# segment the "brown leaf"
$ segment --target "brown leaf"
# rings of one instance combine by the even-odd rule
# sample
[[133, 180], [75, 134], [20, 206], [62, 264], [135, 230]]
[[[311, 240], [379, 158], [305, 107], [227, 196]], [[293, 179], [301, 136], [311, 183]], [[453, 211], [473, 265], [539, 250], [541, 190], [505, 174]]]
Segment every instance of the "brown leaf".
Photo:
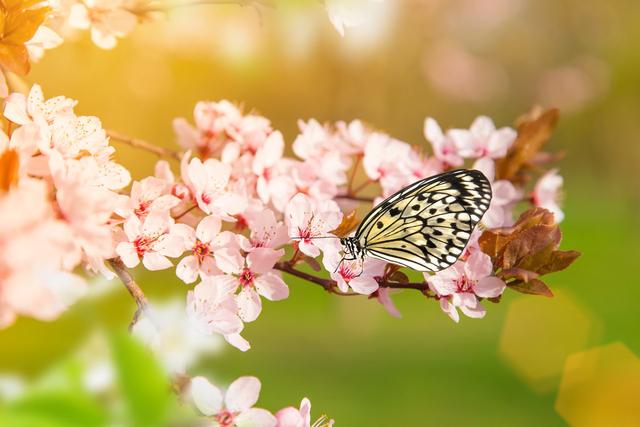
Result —
[[549, 258], [548, 262], [537, 270], [542, 274], [546, 274], [563, 270], [569, 267], [581, 254], [580, 252], [573, 250], [567, 251], [554, 251]]
[[546, 251], [549, 253], [542, 257], [545, 258], [558, 246], [561, 236], [560, 230], [557, 226], [537, 225], [521, 231], [506, 245], [504, 250], [502, 267], [507, 269], [518, 266], [527, 268], [530, 270], [535, 270], [536, 265], [540, 264], [543, 260], [535, 256]]
[[535, 113], [530, 116], [522, 118], [518, 124], [518, 137], [505, 157], [496, 164], [496, 180], [502, 179], [514, 180], [523, 168], [530, 164], [536, 155], [549, 140], [559, 118], [559, 111], [556, 109], [549, 109], [539, 114]]
[[0, 156], [0, 192], [7, 192], [9, 189], [17, 184], [19, 175], [18, 173], [19, 169], [19, 155], [14, 149], [6, 149]]
[[358, 222], [355, 209], [346, 215], [344, 215], [341, 224], [334, 230], [330, 233], [340, 237], [346, 237], [357, 227], [359, 220]]
[[388, 263], [385, 267], [383, 275], [384, 278], [387, 278], [391, 276], [397, 271], [403, 267], [400, 266], [392, 263]]
[[309, 256], [305, 256], [304, 258], [304, 262], [306, 262], [313, 270], [317, 272], [321, 271], [321, 267], [317, 260]]
[[513, 268], [509, 269], [503, 270], [497, 274], [500, 278], [505, 279], [514, 278], [519, 281], [528, 282], [539, 277], [538, 273], [527, 270], [520, 268]]
[[550, 288], [542, 281], [538, 279], [533, 279], [527, 282], [518, 281], [508, 285], [509, 288], [521, 293], [529, 294], [534, 295], [539, 295], [549, 297], [553, 297], [553, 294]]
[[388, 280], [395, 282], [404, 283], [408, 283], [409, 279], [407, 275], [400, 271], [395, 271], [394, 273], [389, 276], [388, 275]]

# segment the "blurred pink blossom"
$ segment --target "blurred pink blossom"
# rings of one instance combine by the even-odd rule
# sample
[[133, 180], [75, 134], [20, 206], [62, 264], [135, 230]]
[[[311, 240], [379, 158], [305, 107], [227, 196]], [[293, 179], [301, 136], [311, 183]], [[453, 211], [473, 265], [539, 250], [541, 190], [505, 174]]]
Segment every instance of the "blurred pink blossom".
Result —
[[559, 205], [563, 183], [563, 178], [558, 173], [558, 169], [553, 169], [544, 174], [538, 181], [535, 186], [533, 193], [533, 203], [537, 206], [547, 209], [553, 213], [557, 223], [561, 222], [564, 218], [564, 214]]
[[261, 382], [255, 377], [247, 376], [236, 379], [229, 387], [224, 396], [220, 389], [200, 375], [191, 379], [190, 390], [191, 398], [200, 412], [221, 427], [231, 426], [244, 427], [275, 427], [277, 421], [273, 414], [264, 409], [254, 407], [259, 397]]

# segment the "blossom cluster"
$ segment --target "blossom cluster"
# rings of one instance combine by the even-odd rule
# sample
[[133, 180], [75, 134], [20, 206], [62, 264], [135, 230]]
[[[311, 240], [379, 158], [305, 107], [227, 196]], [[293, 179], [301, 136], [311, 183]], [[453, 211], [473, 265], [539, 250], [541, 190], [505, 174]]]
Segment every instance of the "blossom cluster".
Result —
[[[75, 101], [62, 97], [46, 100], [37, 84], [27, 96], [14, 93], [6, 100], [4, 114], [8, 124], [1, 147], [7, 173], [5, 193], [0, 199], [3, 232], [0, 244], [3, 286], [1, 298], [5, 325], [18, 313], [46, 319], [54, 318], [82, 293], [85, 281], [75, 273], [78, 266], [113, 277], [104, 262], [117, 256], [129, 269], [142, 264], [148, 271], [172, 268], [183, 283], [194, 286], [187, 292], [186, 311], [203, 332], [222, 334], [230, 344], [247, 351], [249, 343], [240, 335], [246, 323], [256, 321], [262, 309], [262, 297], [273, 302], [287, 298], [290, 292], [280, 273], [305, 262], [319, 267], [318, 256], [341, 294], [350, 292], [375, 297], [394, 316], [400, 315], [390, 298], [390, 287], [379, 286], [388, 276], [388, 263], [368, 258], [361, 267], [358, 260], [346, 261], [339, 240], [328, 238], [340, 227], [358, 194], [379, 188], [382, 198], [418, 180], [469, 163], [469, 167], [481, 170], [491, 181], [494, 197], [482, 223], [489, 229], [500, 229], [514, 224], [514, 206], [524, 200], [553, 211], [558, 222], [563, 216], [556, 202], [561, 181], [555, 170], [545, 173], [525, 198], [524, 187], [514, 180], [496, 178], [496, 165], [512, 148], [517, 133], [509, 127], [497, 129], [488, 117], [478, 117], [468, 129], [453, 129], [443, 132], [434, 119], [426, 118], [423, 132], [433, 151], [431, 155], [357, 121], [322, 124], [313, 119], [299, 122], [300, 132], [292, 144], [294, 157], [286, 156], [284, 137], [264, 116], [247, 114], [231, 102], [199, 102], [194, 109], [194, 125], [181, 118], [173, 122], [179, 144], [185, 149], [176, 175], [167, 160], [158, 161], [154, 175], [132, 182], [128, 170], [112, 160], [114, 151], [98, 118], [74, 115]], [[470, 317], [484, 317], [481, 298], [498, 298], [507, 286], [495, 273], [491, 258], [480, 250], [477, 230], [462, 257], [454, 266], [435, 275], [425, 275], [426, 284], [445, 312], [458, 322], [457, 308]], [[291, 247], [294, 254], [285, 261], [285, 247]], [[364, 184], [354, 185], [363, 174]], [[37, 240], [38, 252], [31, 248]], [[18, 212], [12, 206], [26, 207]]]
[[259, 397], [261, 382], [255, 377], [250, 376], [240, 377], [230, 384], [225, 394], [217, 387], [204, 377], [198, 376], [190, 380], [189, 390], [192, 401], [201, 413], [209, 419], [213, 420], [216, 426], [226, 426], [249, 427], [255, 426], [264, 427], [331, 427], [335, 422], [323, 415], [311, 424], [311, 404], [308, 398], [303, 399], [299, 408], [289, 406], [278, 411], [275, 415], [265, 409], [254, 407]]

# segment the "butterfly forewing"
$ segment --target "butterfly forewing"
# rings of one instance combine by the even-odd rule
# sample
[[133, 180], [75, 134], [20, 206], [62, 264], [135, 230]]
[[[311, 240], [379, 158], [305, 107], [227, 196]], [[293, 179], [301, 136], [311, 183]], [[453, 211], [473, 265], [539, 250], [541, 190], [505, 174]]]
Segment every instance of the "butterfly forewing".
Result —
[[452, 265], [463, 252], [474, 228], [489, 207], [491, 196], [491, 188], [488, 180], [481, 172], [474, 170], [456, 170], [431, 177], [417, 182], [391, 196], [373, 209], [365, 218], [357, 230], [355, 237], [368, 255], [420, 271], [439, 271]]

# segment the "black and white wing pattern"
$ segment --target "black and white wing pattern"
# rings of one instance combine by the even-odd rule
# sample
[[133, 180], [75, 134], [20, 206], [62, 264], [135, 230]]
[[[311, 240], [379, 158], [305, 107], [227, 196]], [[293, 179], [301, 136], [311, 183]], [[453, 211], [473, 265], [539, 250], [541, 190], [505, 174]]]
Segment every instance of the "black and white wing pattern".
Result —
[[478, 170], [454, 170], [421, 180], [392, 195], [374, 208], [364, 219], [357, 229], [354, 237], [366, 255], [411, 268], [415, 270], [435, 272], [446, 268], [453, 264], [462, 254], [474, 228], [489, 207], [492, 195], [490, 181]]

